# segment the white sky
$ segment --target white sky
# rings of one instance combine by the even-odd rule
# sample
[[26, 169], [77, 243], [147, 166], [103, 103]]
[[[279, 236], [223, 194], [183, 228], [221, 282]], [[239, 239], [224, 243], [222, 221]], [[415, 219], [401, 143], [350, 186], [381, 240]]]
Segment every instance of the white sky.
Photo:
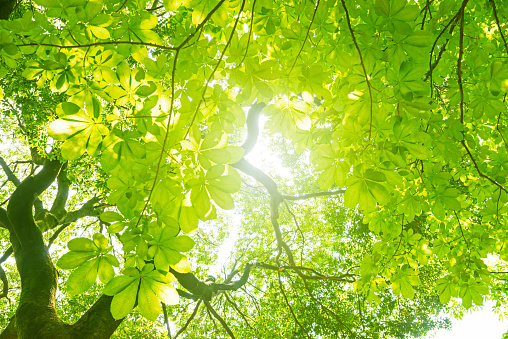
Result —
[[491, 301], [487, 301], [481, 310], [471, 313], [465, 314], [461, 320], [451, 318], [452, 324], [452, 331], [442, 330], [438, 331], [434, 337], [428, 336], [425, 338], [442, 339], [501, 339], [503, 333], [508, 330], [508, 320], [499, 321], [499, 315], [492, 312], [492, 307], [495, 303]]

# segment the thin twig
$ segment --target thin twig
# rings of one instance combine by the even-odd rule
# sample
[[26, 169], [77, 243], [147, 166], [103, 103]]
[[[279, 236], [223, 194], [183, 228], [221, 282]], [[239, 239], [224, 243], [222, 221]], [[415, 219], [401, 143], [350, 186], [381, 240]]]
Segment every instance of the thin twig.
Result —
[[184, 139], [186, 139], [188, 135], [198, 113], [201, 105], [205, 100], [205, 95], [208, 88], [209, 84], [214, 76], [227, 50], [231, 43], [233, 37], [242, 12], [245, 4], [245, 0], [243, 0], [238, 14], [233, 27], [232, 31], [226, 44], [220, 56], [218, 61], [214, 67], [204, 86], [202, 93], [201, 98], [197, 106], [190, 123], [185, 136], [184, 135]]
[[305, 194], [297, 196], [284, 195], [282, 196], [284, 200], [304, 200], [316, 197], [325, 196], [329, 196], [343, 194], [345, 193], [345, 190], [341, 189], [340, 190], [332, 191], [326, 191], [313, 193]]
[[112, 45], [138, 45], [159, 48], [165, 50], [176, 50], [176, 47], [167, 46], [153, 43], [138, 42], [130, 41], [106, 41], [102, 42], [95, 42], [86, 44], [66, 45], [61, 45], [46, 43], [27, 43], [17, 44], [18, 47], [39, 46], [52, 47], [62, 49], [86, 48], [97, 46]]
[[318, 0], [314, 10], [313, 15], [307, 30], [304, 40], [300, 49], [291, 68], [288, 73], [288, 78], [296, 64], [299, 57], [301, 53], [302, 52], [306, 42], [309, 37], [310, 30], [315, 18], [320, 2], [320, 0]]
[[493, 12], [497, 26], [502, 38], [507, 53], [508, 55], [508, 45], [501, 27], [497, 12], [496, 5], [494, 0], [490, 0], [490, 1], [492, 4], [493, 8]]
[[200, 306], [202, 302], [201, 298], [199, 301], [197, 301], [196, 305], [192, 313], [184, 325], [176, 334], [174, 338], [175, 339], [177, 339], [178, 336], [186, 330], [189, 325], [195, 317]]
[[167, 334], [170, 339], [172, 338], [169, 323], [168, 316], [166, 306], [165, 304], [161, 302], [162, 306], [164, 321], [164, 322], [166, 325], [167, 330]]
[[289, 302], [284, 288], [281, 279], [280, 271], [277, 271], [278, 280], [279, 284], [279, 287], [282, 293], [283, 297], [284, 300], [289, 309], [292, 316], [295, 321], [295, 322], [302, 330], [306, 335], [308, 339], [310, 337], [307, 331], [299, 321], [294, 312], [292, 307]]
[[249, 46], [250, 46], [250, 42], [253, 32], [254, 13], [256, 2], [258, 0], [254, 0], [253, 3], [251, 13], [251, 19], [249, 31], [249, 34], [247, 42], [246, 50], [242, 59], [238, 65], [237, 68], [243, 63], [247, 55]]
[[362, 67], [365, 79], [367, 84], [370, 100], [370, 118], [369, 135], [369, 139], [371, 139], [373, 119], [373, 99], [371, 86], [368, 74], [365, 65], [362, 54], [356, 39], [353, 28], [352, 29], [349, 13], [345, 3], [345, 0], [341, 0], [342, 5], [345, 11], [347, 23], [348, 25], [349, 31], [352, 37], [353, 42], [357, 51], [359, 55], [360, 62]]
[[230, 337], [230, 338], [235, 339], [235, 337], [232, 331], [228, 325], [224, 320], [215, 310], [207, 300], [203, 300], [203, 302], [207, 308], [210, 313], [219, 321]]

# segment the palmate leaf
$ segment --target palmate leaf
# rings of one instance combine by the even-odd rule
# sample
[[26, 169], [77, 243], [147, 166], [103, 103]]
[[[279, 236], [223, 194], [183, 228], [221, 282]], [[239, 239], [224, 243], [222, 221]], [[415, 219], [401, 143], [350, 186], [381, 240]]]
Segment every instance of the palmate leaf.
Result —
[[276, 103], [266, 106], [263, 110], [269, 117], [266, 127], [272, 134], [278, 131], [280, 131], [285, 138], [292, 138], [297, 129], [309, 131], [312, 123], [310, 117], [306, 114], [310, 112], [310, 107], [306, 102], [293, 100], [279, 99]]
[[83, 111], [79, 111], [78, 113], [65, 116], [52, 122], [49, 127], [48, 131], [49, 135], [55, 139], [65, 141], [62, 145], [62, 156], [67, 160], [75, 160], [87, 152], [93, 156], [102, 140], [103, 136], [109, 134], [108, 128], [100, 123], [100, 119], [92, 118]]
[[[134, 307], [136, 300], [138, 290], [139, 282], [140, 278], [134, 278], [136, 279], [129, 284], [119, 293], [114, 295], [110, 308], [113, 318], [117, 320], [125, 317], [131, 312]], [[110, 283], [114, 281], [111, 279]]]
[[139, 291], [138, 298], [138, 304], [140, 313], [146, 318], [150, 320], [156, 320], [161, 311], [161, 307], [160, 302], [156, 294], [151, 287], [151, 282], [146, 279], [142, 279]]
[[346, 183], [346, 179], [350, 169], [350, 167], [337, 151], [331, 144], [324, 144], [318, 146], [311, 154], [311, 160], [316, 166], [316, 171], [322, 171], [319, 176], [318, 183], [323, 190], [328, 190], [334, 183], [339, 187], [344, 187]]
[[148, 242], [151, 246], [148, 250], [148, 256], [154, 259], [155, 268], [165, 271], [169, 271], [169, 266], [181, 265], [186, 271], [188, 267], [187, 258], [179, 252], [186, 252], [191, 250], [194, 246], [194, 242], [189, 236], [181, 236], [175, 237], [179, 230], [174, 230], [166, 226], [163, 227], [153, 228], [149, 231], [153, 238], [154, 239]]
[[87, 251], [83, 252], [76, 252], [72, 251], [63, 255], [57, 262], [57, 266], [63, 269], [72, 269], [77, 267], [81, 265], [90, 259], [97, 256], [97, 252], [91, 252]]
[[230, 166], [218, 165], [214, 165], [208, 169], [205, 175], [204, 181], [194, 180], [191, 182], [190, 199], [198, 217], [204, 220], [212, 213], [214, 213], [214, 206], [210, 203], [210, 199], [213, 199], [218, 206], [224, 209], [230, 209], [234, 208], [234, 202], [231, 196], [232, 193], [236, 193], [240, 188], [241, 184], [241, 179], [237, 171]]
[[[346, 186], [348, 187], [345, 193], [344, 200], [347, 207], [351, 208], [355, 208], [358, 203], [361, 209], [369, 211], [374, 209], [377, 203], [384, 205], [389, 201], [390, 194], [386, 186], [386, 176], [381, 172], [372, 169], [368, 169], [362, 173], [357, 173], [352, 177], [348, 178]], [[355, 172], [361, 172], [358, 168]]]
[[88, 290], [96, 281], [98, 272], [99, 264], [100, 259], [96, 258], [97, 259], [90, 260], [86, 262], [77, 268], [72, 272], [67, 280], [67, 288], [70, 295], [76, 295], [84, 292]]
[[177, 304], [179, 299], [176, 289], [169, 284], [175, 279], [171, 274], [164, 275], [155, 269], [153, 264], [146, 264], [140, 272], [136, 269], [126, 270], [124, 275], [113, 278], [105, 287], [104, 294], [114, 296], [111, 305], [111, 313], [115, 319], [120, 319], [128, 315], [134, 307], [136, 299], [138, 301], [139, 311], [146, 318], [150, 320], [156, 320], [161, 311], [160, 300], [166, 304], [171, 305]]

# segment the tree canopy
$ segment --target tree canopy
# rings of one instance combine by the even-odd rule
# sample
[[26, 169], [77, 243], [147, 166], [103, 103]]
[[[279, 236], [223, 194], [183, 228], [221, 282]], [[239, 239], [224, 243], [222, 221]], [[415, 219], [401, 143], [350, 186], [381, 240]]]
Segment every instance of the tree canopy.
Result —
[[[4, 313], [2, 338], [57, 338], [162, 337], [166, 331], [181, 337], [300, 338], [379, 338], [420, 336], [433, 329], [450, 325], [439, 313], [446, 308], [469, 309], [489, 298], [504, 302], [508, 252], [508, 146], [507, 111], [508, 75], [508, 8], [498, 0], [309, 0], [287, 1], [249, 0], [1, 0], [0, 5], [1, 168], [0, 246], [4, 249], [0, 269]], [[262, 135], [273, 150], [251, 156]], [[207, 276], [215, 262], [223, 265], [219, 275]]]

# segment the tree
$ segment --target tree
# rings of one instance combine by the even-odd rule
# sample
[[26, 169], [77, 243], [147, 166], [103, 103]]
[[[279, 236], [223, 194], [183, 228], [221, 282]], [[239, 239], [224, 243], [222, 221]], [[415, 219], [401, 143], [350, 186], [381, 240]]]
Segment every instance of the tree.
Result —
[[[376, 330], [384, 320], [394, 320], [386, 311], [394, 301], [399, 304], [401, 319], [410, 319], [418, 308], [438, 311], [452, 298], [460, 298], [463, 306], [481, 305], [485, 296], [498, 289], [505, 271], [507, 192], [506, 95], [508, 86], [506, 9], [497, 2], [376, 0], [254, 1], [35, 0], [1, 1], [1, 62], [3, 131], [14, 126], [13, 145], [0, 161], [5, 177], [0, 223], [5, 254], [2, 263], [13, 254], [21, 287], [15, 312], [1, 338], [108, 338], [135, 308], [149, 321], [183, 312], [178, 298], [194, 300], [222, 325], [220, 330], [234, 338], [231, 312], [226, 321], [215, 308], [222, 301], [242, 313], [227, 292], [245, 289], [254, 272], [270, 275], [274, 284], [262, 285], [272, 293], [265, 306], [276, 311], [282, 303], [293, 322], [277, 332], [296, 337], [372, 337], [394, 334]], [[208, 264], [206, 242], [216, 218], [234, 207], [237, 198], [245, 212], [268, 214], [270, 233], [263, 227], [253, 248], [242, 242], [244, 253], [222, 281], [204, 280], [199, 266]], [[307, 164], [292, 159], [299, 183], [292, 186], [264, 172], [246, 159], [259, 137], [258, 116], [267, 116], [266, 131], [281, 136], [280, 143], [308, 158]], [[65, 280], [65, 292], [72, 296], [88, 296], [95, 302], [70, 326], [54, 305], [59, 282], [57, 268], [72, 271]], [[269, 201], [263, 211], [236, 193], [253, 179], [262, 187]], [[311, 226], [325, 215], [328, 225], [339, 224], [340, 233], [328, 228], [332, 253], [321, 243], [306, 243], [304, 239], [325, 239], [322, 229]], [[402, 329], [399, 335], [426, 333], [434, 320], [423, 313], [421, 329]], [[326, 325], [315, 317], [299, 318], [310, 305], [334, 321]], [[64, 242], [69, 250], [53, 263], [49, 247]], [[16, 272], [0, 270], [4, 298], [9, 296], [8, 282]], [[283, 219], [291, 218], [295, 228], [306, 215], [310, 218], [294, 236]], [[337, 244], [348, 239], [366, 244], [361, 248]], [[500, 258], [494, 263], [485, 260], [490, 253]], [[341, 209], [341, 222], [329, 213]], [[326, 199], [306, 205], [305, 200], [319, 197]], [[265, 283], [259, 275], [252, 286]], [[321, 215], [304, 211], [308, 208], [321, 211]], [[92, 218], [89, 226], [79, 220]], [[303, 292], [309, 298], [298, 301]]]

